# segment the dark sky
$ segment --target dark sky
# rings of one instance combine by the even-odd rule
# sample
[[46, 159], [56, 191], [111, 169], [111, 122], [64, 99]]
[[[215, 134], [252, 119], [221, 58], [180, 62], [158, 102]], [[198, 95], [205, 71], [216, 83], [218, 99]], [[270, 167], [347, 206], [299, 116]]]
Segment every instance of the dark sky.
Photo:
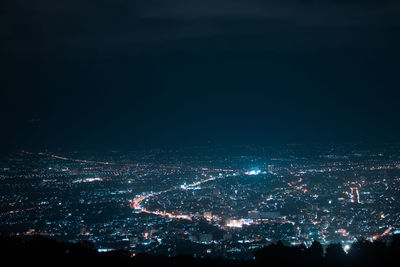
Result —
[[291, 142], [399, 141], [400, 131], [399, 109], [400, 49], [400, 2], [387, 0], [262, 0], [56, 0], [2, 0], [0, 6], [1, 47], [0, 111], [1, 125], [0, 144], [3, 149], [80, 149], [129, 148], [137, 146], [172, 146], [204, 144], [208, 142], [226, 144], [267, 144]]

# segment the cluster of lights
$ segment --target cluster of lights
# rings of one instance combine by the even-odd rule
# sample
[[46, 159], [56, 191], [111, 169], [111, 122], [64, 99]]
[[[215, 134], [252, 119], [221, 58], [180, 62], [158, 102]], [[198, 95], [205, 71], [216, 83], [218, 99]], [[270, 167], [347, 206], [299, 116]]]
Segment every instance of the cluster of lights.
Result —
[[226, 225], [227, 227], [234, 228], [242, 228], [243, 224], [240, 220], [230, 220]]
[[262, 172], [259, 170], [253, 169], [244, 173], [247, 175], [258, 175]]
[[94, 182], [103, 181], [103, 179], [101, 178], [95, 177], [97, 178], [90, 178], [82, 179], [78, 179], [71, 182], [73, 183], [83, 183]]
[[234, 220], [229, 220], [226, 224], [227, 227], [232, 228], [241, 228], [244, 226], [242, 225], [247, 225], [247, 226], [252, 224], [255, 222], [251, 219], [242, 219], [236, 220], [232, 219]]

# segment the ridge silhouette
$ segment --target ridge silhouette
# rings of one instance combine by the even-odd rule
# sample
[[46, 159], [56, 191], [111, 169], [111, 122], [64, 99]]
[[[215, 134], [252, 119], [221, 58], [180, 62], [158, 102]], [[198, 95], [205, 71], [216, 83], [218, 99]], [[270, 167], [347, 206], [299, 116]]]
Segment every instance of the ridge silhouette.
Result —
[[322, 246], [318, 241], [314, 241], [308, 249], [305, 245], [291, 246], [286, 246], [280, 241], [266, 246], [254, 252], [255, 260], [235, 260], [220, 258], [196, 258], [186, 255], [180, 255], [173, 257], [143, 254], [133, 256], [128, 250], [118, 250], [99, 253], [91, 242], [83, 241], [77, 243], [59, 242], [53, 239], [42, 236], [23, 237], [0, 234], [0, 257], [2, 266], [125, 266], [148, 267], [152, 266], [161, 267], [176, 266], [180, 267], [189, 266], [200, 267], [204, 266], [211, 267], [216, 266], [221, 267], [230, 266], [228, 267], [251, 266], [257, 267], [266, 266], [373, 266], [398, 266], [398, 260], [400, 256], [400, 235], [394, 235], [389, 238], [372, 242], [362, 239], [352, 244], [350, 250], [346, 254], [340, 244], [331, 244], [324, 250]]

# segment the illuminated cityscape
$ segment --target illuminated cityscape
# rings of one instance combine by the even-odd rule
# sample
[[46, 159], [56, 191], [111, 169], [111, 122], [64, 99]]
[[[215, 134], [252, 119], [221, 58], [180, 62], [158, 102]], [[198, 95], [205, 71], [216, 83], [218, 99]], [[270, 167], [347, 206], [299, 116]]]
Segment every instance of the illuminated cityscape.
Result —
[[346, 249], [360, 237], [371, 240], [400, 232], [400, 207], [397, 200], [400, 186], [400, 156], [397, 143], [380, 150], [371, 150], [341, 146], [333, 148], [292, 145], [277, 147], [249, 149], [245, 147], [225, 148], [195, 148], [176, 150], [151, 150], [125, 153], [117, 151], [91, 154], [87, 152], [41, 152], [37, 153], [25, 151], [10, 154], [1, 161], [0, 171], [1, 183], [1, 230], [14, 235], [44, 235], [63, 241], [89, 240], [101, 251], [124, 248], [134, 253], [148, 253], [172, 256], [183, 253], [202, 257], [207, 255], [234, 258], [250, 258], [253, 251], [278, 240], [290, 245], [304, 244], [310, 246], [315, 239], [325, 245], [338, 242]]
[[59, 0], [3, 0], [0, 9], [0, 227], [0, 264], [5, 265], [39, 266], [232, 267], [278, 267], [295, 266], [320, 267], [397, 266], [400, 261], [400, 1], [395, 0]]

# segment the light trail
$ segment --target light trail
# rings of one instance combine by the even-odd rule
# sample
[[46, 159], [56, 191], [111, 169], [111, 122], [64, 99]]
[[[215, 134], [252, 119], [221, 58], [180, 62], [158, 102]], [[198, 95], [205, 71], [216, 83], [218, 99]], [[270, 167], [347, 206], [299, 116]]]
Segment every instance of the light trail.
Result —
[[353, 203], [357, 202], [355, 203], [360, 203], [360, 198], [359, 191], [357, 187], [352, 187], [351, 190], [351, 202]]
[[106, 162], [96, 161], [85, 160], [77, 159], [73, 159], [56, 155], [55, 154], [51, 154], [47, 153], [39, 152], [38, 155], [51, 157], [56, 159], [68, 161], [72, 161], [76, 162], [85, 163], [99, 164], [106, 165], [115, 165], [115, 163]]
[[[131, 201], [130, 207], [144, 213], [157, 215], [174, 219], [179, 219], [192, 220], [193, 214], [186, 215], [188, 214], [178, 214], [169, 212], [161, 211], [152, 211], [145, 208], [141, 205], [143, 201], [154, 196], [174, 190], [179, 189], [178, 187], [173, 187], [173, 188], [166, 190], [158, 192], [145, 194], [136, 198]], [[94, 161], [77, 159], [69, 158], [49, 153], [39, 152], [38, 155], [43, 156], [51, 157], [52, 158], [66, 161], [70, 161], [82, 163], [88, 163], [106, 165], [123, 165], [130, 166], [133, 164], [118, 164], [111, 162]], [[186, 190], [198, 186], [202, 184], [216, 179], [215, 177], [211, 177], [188, 185], [180, 188]], [[180, 169], [180, 166], [172, 166], [162, 165], [162, 167], [167, 168]], [[231, 172], [234, 170], [222, 170], [218, 169], [220, 171]], [[22, 151], [23, 153], [28, 154], [33, 154], [26, 151]]]
[[371, 238], [374, 240], [376, 240], [381, 237], [385, 236], [391, 232], [393, 228], [391, 227], [387, 228], [382, 234], [378, 235], [375, 235]]
[[[173, 187], [173, 188], [166, 190], [154, 193], [149, 193], [145, 195], [140, 196], [136, 198], [131, 201], [130, 207], [144, 213], [151, 214], [174, 219], [179, 219], [192, 220], [193, 215], [191, 214], [174, 213], [162, 211], [152, 211], [148, 209], [147, 209], [141, 205], [141, 202], [154, 196], [155, 196], [174, 190], [181, 188], [179, 187]], [[191, 187], [195, 187], [207, 182], [215, 180], [217, 178], [212, 177], [187, 185], [183, 188], [182, 189], [186, 190], [186, 189]]]
[[[69, 158], [61, 156], [54, 154], [39, 152], [38, 155], [43, 156], [50, 157], [56, 159], [67, 161], [69, 161], [83, 163], [97, 164], [104, 165], [110, 165], [123, 166], [132, 167], [136, 167], [138, 166], [134, 163], [125, 163], [107, 162], [97, 161]], [[179, 166], [171, 166], [162, 164], [158, 166], [161, 168], [170, 169], [181, 169], [181, 167]], [[35, 153], [28, 152], [23, 150], [22, 153], [29, 154], [33, 154]], [[231, 170], [226, 170], [229, 171]]]

